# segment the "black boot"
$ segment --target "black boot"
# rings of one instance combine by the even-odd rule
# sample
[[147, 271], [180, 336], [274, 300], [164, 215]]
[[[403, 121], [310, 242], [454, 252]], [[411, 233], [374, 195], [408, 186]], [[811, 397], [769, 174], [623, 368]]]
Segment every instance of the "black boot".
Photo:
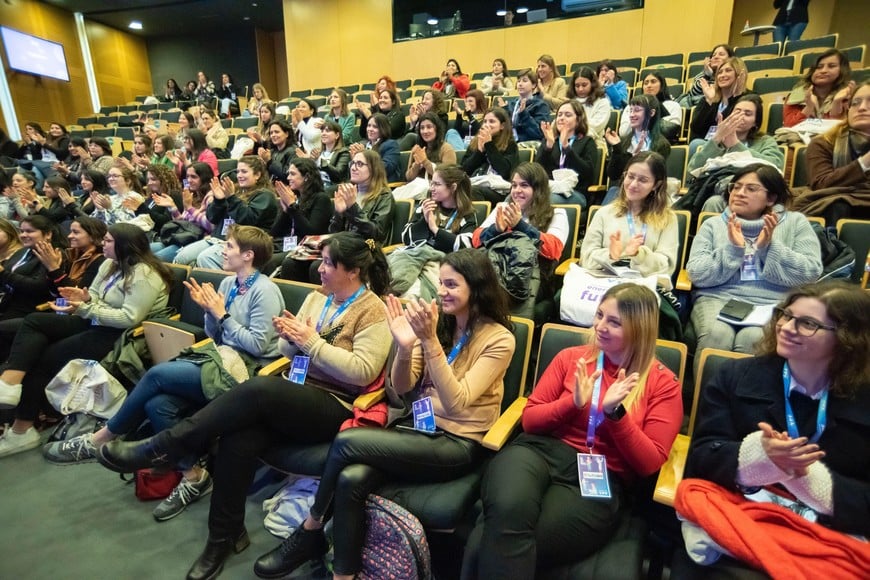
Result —
[[163, 468], [173, 465], [174, 461], [169, 455], [165, 441], [165, 432], [144, 440], [133, 442], [127, 442], [119, 440], [114, 440], [98, 448], [96, 455], [98, 460], [104, 467], [119, 473], [132, 473], [140, 469], [151, 468]]
[[214, 539], [210, 537], [202, 553], [194, 563], [187, 574], [187, 580], [210, 580], [217, 577], [221, 571], [226, 560], [232, 552], [240, 553], [250, 545], [250, 540], [244, 527], [240, 534], [233, 538]]
[[285, 539], [278, 547], [258, 558], [255, 564], [254, 571], [259, 578], [282, 578], [306, 562], [323, 556], [327, 552], [328, 548], [323, 530], [306, 530], [301, 524], [289, 538]]

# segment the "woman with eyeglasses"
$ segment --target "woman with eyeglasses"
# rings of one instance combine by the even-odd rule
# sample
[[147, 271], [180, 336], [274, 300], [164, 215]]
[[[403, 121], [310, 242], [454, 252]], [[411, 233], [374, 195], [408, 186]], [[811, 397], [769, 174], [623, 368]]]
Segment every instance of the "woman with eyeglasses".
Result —
[[[816, 280], [823, 270], [818, 239], [805, 215], [785, 210], [792, 192], [778, 170], [767, 165], [753, 164], [737, 171], [729, 185], [728, 206], [721, 215], [705, 220], [695, 237], [687, 264], [688, 273], [693, 285], [694, 304], [690, 318], [697, 340], [697, 354], [705, 348], [751, 352], [763, 333], [760, 326], [746, 326], [742, 319], [734, 318], [728, 301], [736, 301], [754, 307], [773, 307], [790, 288]], [[696, 371], [701, 356], [695, 356]]]
[[666, 179], [667, 175], [665, 161], [658, 153], [648, 151], [640, 153], [631, 158], [623, 175], [614, 203], [604, 206], [595, 213], [583, 239], [581, 250], [581, 262], [584, 268], [591, 270], [602, 270], [602, 263], [624, 263], [644, 276], [658, 275], [658, 286], [668, 290], [672, 288], [671, 277], [678, 264], [678, 225], [676, 216], [669, 206]]
[[137, 208], [142, 205], [144, 198], [141, 192], [141, 185], [131, 170], [118, 161], [108, 170], [106, 177], [112, 195], [105, 195], [92, 191], [90, 197], [95, 208], [91, 216], [110, 225], [116, 223], [132, 221], [135, 217]]
[[334, 212], [329, 225], [329, 233], [345, 231], [354, 232], [365, 238], [371, 238], [383, 245], [388, 241], [391, 231], [390, 222], [393, 210], [393, 198], [387, 181], [386, 170], [380, 156], [373, 150], [363, 150], [353, 154], [350, 169], [350, 183], [340, 184], [334, 196]]
[[[685, 473], [686, 477], [704, 479], [736, 494], [766, 493], [765, 487], [777, 486], [790, 494], [789, 508], [822, 525], [845, 534], [870, 536], [870, 444], [870, 356], [870, 296], [858, 287], [841, 281], [809, 284], [790, 291], [778, 305], [757, 349], [755, 358], [726, 361], [704, 388]], [[734, 558], [745, 562], [751, 554], [756, 562], [769, 563], [769, 539], [738, 546], [731, 541], [754, 529], [731, 529], [718, 518], [715, 527], [703, 515], [705, 510], [695, 511], [694, 494], [683, 495], [697, 483], [685, 480], [677, 493], [677, 510], [691, 521], [688, 539], [707, 534]], [[695, 557], [703, 556], [705, 567], [697, 566], [684, 557], [676, 577], [695, 578], [712, 574], [716, 569], [743, 567], [730, 557], [719, 560], [721, 551], [709, 545]], [[849, 552], [850, 563], [867, 566], [866, 543], [856, 543], [858, 550], [850, 550], [851, 539], [844, 536], [836, 543]], [[794, 546], [802, 530], [788, 527]], [[804, 541], [820, 546], [821, 537], [815, 534]], [[767, 500], [782, 504], [784, 498], [769, 493]], [[776, 567], [787, 563], [777, 558]], [[708, 495], [699, 498], [706, 503]], [[852, 571], [842, 577], [852, 577]]]

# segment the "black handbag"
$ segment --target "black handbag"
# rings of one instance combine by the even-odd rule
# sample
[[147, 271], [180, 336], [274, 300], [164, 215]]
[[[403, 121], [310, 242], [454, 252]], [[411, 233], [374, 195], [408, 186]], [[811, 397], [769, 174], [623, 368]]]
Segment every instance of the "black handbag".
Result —
[[199, 240], [203, 238], [205, 231], [198, 225], [187, 220], [177, 219], [166, 223], [161, 229], [159, 235], [160, 242], [166, 245], [174, 245], [182, 247]]

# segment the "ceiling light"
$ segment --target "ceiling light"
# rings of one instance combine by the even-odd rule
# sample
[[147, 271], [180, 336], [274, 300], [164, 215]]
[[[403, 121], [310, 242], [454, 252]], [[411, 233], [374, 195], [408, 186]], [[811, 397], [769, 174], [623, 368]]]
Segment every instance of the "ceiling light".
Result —
[[137, 30], [142, 30], [143, 28], [141, 21], [138, 21], [134, 20], [133, 22], [132, 20], [128, 26], [130, 29]]
[[427, 24], [432, 25], [437, 25], [439, 21], [438, 20], [437, 18], [431, 18], [427, 20]]
[[501, 9], [496, 12], [497, 16], [502, 17], [506, 15], [507, 14], [507, 10]]
[[525, 7], [518, 7], [516, 11], [518, 15], [519, 14], [523, 14], [528, 12], [529, 10], [529, 8]]

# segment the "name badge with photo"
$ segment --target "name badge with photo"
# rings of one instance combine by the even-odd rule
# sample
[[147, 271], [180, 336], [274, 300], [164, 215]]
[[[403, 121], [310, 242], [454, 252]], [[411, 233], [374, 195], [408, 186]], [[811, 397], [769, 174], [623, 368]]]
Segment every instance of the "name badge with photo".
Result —
[[285, 236], [283, 239], [283, 252], [287, 252], [295, 250], [298, 245], [298, 241], [297, 236], [293, 235], [294, 236]]
[[221, 235], [225, 237], [227, 236], [229, 228], [235, 223], [233, 218], [225, 218], [223, 221], [223, 227], [222, 225]]
[[598, 499], [608, 499], [612, 498], [609, 482], [606, 463], [606, 459], [603, 455], [578, 453], [577, 455], [578, 471], [578, 477], [582, 496], [587, 498]]
[[412, 407], [414, 425], [414, 429], [428, 433], [434, 433], [436, 430], [436, 426], [434, 412], [431, 397], [425, 397], [413, 402]]
[[303, 355], [295, 355], [292, 364], [288, 377], [288, 381], [301, 385], [305, 383], [305, 382], [310, 361], [310, 357]]

